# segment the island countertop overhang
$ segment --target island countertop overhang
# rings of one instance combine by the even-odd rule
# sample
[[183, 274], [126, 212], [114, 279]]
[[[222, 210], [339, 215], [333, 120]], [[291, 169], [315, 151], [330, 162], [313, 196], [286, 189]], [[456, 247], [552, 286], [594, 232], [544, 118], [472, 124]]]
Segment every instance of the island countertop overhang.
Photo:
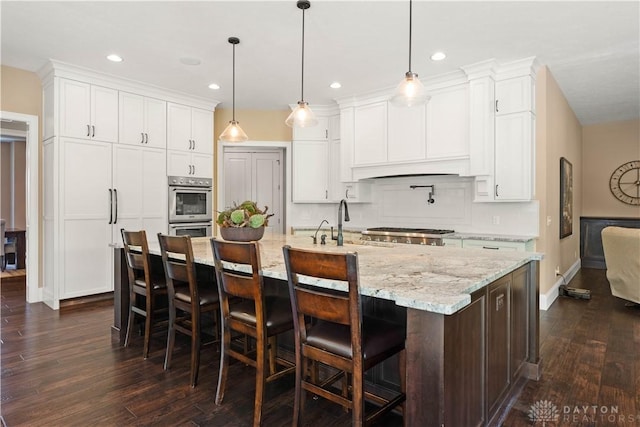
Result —
[[[287, 279], [282, 250], [283, 245], [306, 249], [331, 252], [358, 252], [361, 294], [377, 298], [391, 300], [400, 306], [447, 315], [455, 313], [471, 303], [471, 294], [503, 276], [532, 261], [542, 260], [542, 254], [531, 252], [511, 252], [432, 246], [408, 245], [386, 245], [348, 244], [339, 248], [333, 241], [326, 245], [315, 245], [305, 236], [267, 235], [259, 242], [263, 276], [286, 281]], [[213, 266], [213, 259], [209, 238], [192, 238], [195, 262]], [[329, 280], [315, 280], [307, 284], [346, 291], [346, 286], [342, 283]], [[158, 256], [159, 252], [157, 245], [151, 245], [150, 251]]]

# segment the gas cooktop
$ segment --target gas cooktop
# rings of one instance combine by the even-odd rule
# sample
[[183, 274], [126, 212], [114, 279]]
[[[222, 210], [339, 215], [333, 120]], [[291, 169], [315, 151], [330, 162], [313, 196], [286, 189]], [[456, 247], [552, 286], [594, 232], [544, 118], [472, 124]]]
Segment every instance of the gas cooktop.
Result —
[[371, 241], [412, 244], [431, 245], [439, 246], [443, 245], [443, 241], [442, 236], [454, 233], [454, 230], [431, 229], [419, 228], [384, 227], [373, 227], [361, 232], [363, 241]]

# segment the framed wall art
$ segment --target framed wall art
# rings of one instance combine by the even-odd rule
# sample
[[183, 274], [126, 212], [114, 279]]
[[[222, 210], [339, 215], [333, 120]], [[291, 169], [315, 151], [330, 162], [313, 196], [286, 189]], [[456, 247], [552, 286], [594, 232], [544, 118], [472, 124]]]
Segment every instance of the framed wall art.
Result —
[[562, 157], [560, 159], [560, 239], [564, 238], [572, 234], [573, 212], [573, 188], [572, 165], [566, 158]]

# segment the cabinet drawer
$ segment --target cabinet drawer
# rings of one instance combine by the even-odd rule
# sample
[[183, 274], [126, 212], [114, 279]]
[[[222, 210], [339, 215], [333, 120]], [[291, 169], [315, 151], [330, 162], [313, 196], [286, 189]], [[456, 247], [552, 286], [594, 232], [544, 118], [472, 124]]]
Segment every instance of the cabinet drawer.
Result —
[[464, 239], [462, 242], [462, 247], [467, 248], [473, 248], [495, 250], [522, 251], [525, 251], [526, 244], [522, 242], [495, 241], [481, 240], [476, 240]]

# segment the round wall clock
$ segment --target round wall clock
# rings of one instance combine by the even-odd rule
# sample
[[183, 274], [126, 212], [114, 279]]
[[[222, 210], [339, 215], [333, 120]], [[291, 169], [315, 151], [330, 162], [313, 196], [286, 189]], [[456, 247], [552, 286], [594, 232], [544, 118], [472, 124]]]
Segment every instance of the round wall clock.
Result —
[[609, 184], [611, 192], [617, 199], [624, 203], [631, 205], [640, 205], [640, 160], [634, 160], [621, 165], [614, 170], [610, 178]]

